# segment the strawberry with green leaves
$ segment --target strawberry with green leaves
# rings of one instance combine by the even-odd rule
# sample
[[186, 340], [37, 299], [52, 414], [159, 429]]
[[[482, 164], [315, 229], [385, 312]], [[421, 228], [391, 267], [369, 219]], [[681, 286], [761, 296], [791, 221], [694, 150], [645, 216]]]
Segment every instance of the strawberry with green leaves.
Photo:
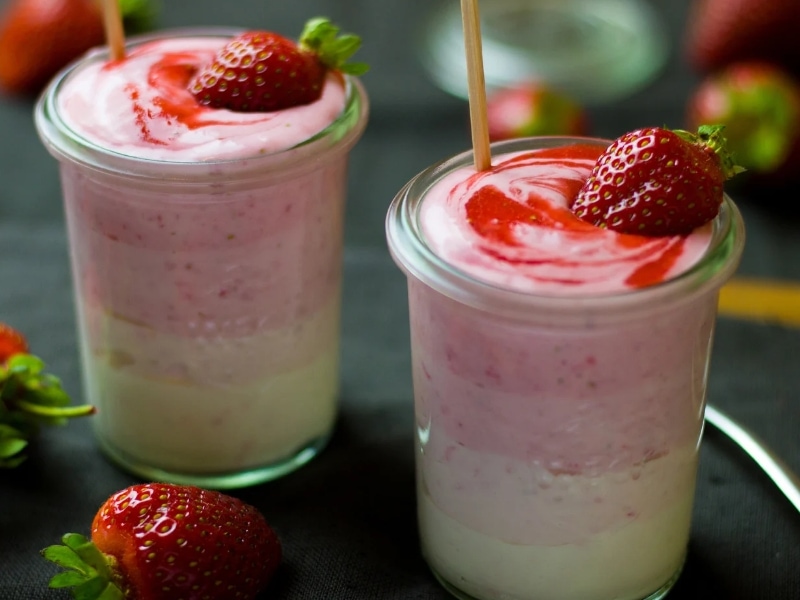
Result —
[[309, 20], [297, 42], [272, 32], [264, 31], [248, 31], [234, 38], [219, 51], [212, 63], [201, 69], [190, 82], [189, 89], [201, 105], [243, 112], [269, 112], [311, 103], [321, 96], [327, 72], [331, 70], [352, 75], [361, 75], [368, 69], [364, 63], [347, 63], [348, 59], [360, 48], [360, 37], [350, 34], [339, 35], [340, 29], [322, 17]]
[[602, 154], [572, 204], [572, 211], [582, 220], [617, 232], [650, 236], [685, 235], [715, 218], [722, 203], [724, 181], [743, 170], [735, 164], [726, 147], [721, 125], [703, 125], [697, 133], [654, 127], [635, 130], [615, 140]]
[[0, 322], [0, 468], [13, 468], [21, 464], [26, 458], [25, 452], [30, 440], [38, 431], [42, 425], [62, 425], [72, 418], [91, 415], [96, 411], [90, 405], [72, 406], [69, 395], [63, 390], [60, 380], [54, 375], [44, 372], [44, 364], [39, 358], [28, 353], [28, 344], [22, 333], [7, 325]]
[[43, 556], [65, 569], [51, 579], [50, 588], [71, 588], [73, 597], [79, 600], [253, 600], [267, 585], [280, 563], [282, 552], [280, 541], [261, 513], [254, 507], [226, 494], [194, 487], [163, 483], [137, 484], [113, 494], [97, 511], [91, 527], [91, 540], [73, 532], [62, 537], [63, 545], [50, 546], [42, 551]]
[[787, 164], [794, 146], [800, 144], [800, 85], [788, 72], [774, 64], [760, 61], [744, 61], [730, 64], [724, 68], [705, 77], [694, 91], [687, 104], [687, 122], [689, 127], [696, 127], [700, 124], [711, 122], [725, 125], [725, 133], [731, 150], [740, 164], [746, 168], [750, 174], [758, 174], [767, 177], [788, 166], [796, 167], [799, 163]]

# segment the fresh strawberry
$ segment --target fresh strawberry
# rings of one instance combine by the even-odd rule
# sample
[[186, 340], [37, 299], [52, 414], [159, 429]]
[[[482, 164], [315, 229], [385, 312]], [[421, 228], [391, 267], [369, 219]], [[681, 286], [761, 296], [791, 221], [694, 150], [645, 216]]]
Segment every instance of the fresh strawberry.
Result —
[[739, 163], [752, 174], [773, 174], [785, 164], [793, 146], [800, 138], [800, 84], [781, 68], [770, 63], [747, 61], [734, 63], [704, 78], [689, 99], [687, 110], [687, 121], [690, 128], [709, 122], [725, 125], [725, 133], [731, 150]]
[[243, 112], [269, 112], [309, 103], [318, 99], [322, 93], [326, 72], [331, 69], [354, 75], [360, 75], [368, 69], [363, 63], [345, 63], [360, 48], [361, 38], [350, 34], [339, 36], [340, 29], [324, 18], [314, 18], [306, 24], [298, 43], [272, 32], [262, 31], [250, 31], [237, 36], [222, 48], [213, 61], [198, 72], [189, 84], [189, 89], [201, 105]]
[[4, 363], [12, 356], [22, 353], [28, 352], [28, 343], [22, 333], [4, 323], [0, 322], [0, 364]]
[[800, 28], [800, 2], [796, 0], [696, 0], [689, 13], [685, 44], [686, 53], [691, 63], [697, 68], [703, 70], [715, 70], [735, 61], [754, 59], [767, 60], [800, 71], [800, 46], [797, 42], [797, 33]]
[[30, 93], [38, 90], [61, 68], [90, 47], [103, 43], [104, 37], [102, 15], [98, 6], [93, 0], [11, 0], [0, 20], [0, 84], [8, 91], [18, 93]]
[[604, 151], [572, 204], [572, 210], [579, 218], [595, 225], [619, 232], [651, 236], [683, 235], [712, 220], [718, 213], [723, 197], [723, 185], [726, 179], [741, 171], [741, 167], [736, 166], [726, 149], [721, 126], [701, 126], [696, 134], [678, 130], [673, 131], [662, 128], [645, 128], [628, 133], [617, 139]]
[[[62, 68], [89, 49], [104, 42], [104, 31], [102, 14], [97, 0], [11, 0], [5, 7], [0, 19], [0, 86], [9, 93], [24, 94], [36, 93]], [[125, 21], [126, 31], [140, 31], [150, 26], [154, 17], [154, 8], [151, 0], [121, 0], [120, 9]]]
[[252, 600], [264, 589], [280, 563], [282, 550], [278, 537], [256, 508], [228, 495], [195, 487], [171, 484], [150, 483], [135, 485], [115, 493], [100, 507], [93, 520], [90, 540], [76, 532], [63, 536], [64, 545], [50, 546], [42, 551], [43, 557], [67, 569], [51, 578], [50, 588], [71, 587], [75, 598], [82, 600]]
[[521, 137], [551, 135], [585, 135], [587, 131], [587, 115], [581, 106], [569, 96], [542, 83], [529, 82], [519, 85], [494, 91], [487, 99], [487, 115], [490, 140], [495, 141]]

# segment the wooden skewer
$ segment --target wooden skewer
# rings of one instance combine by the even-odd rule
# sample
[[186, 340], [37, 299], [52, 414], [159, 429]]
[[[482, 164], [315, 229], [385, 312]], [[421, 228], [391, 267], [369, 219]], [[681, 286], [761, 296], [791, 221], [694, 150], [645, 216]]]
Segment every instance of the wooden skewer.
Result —
[[112, 60], [118, 60], [125, 57], [125, 40], [122, 19], [118, 0], [103, 0], [102, 5], [106, 41], [110, 50], [110, 55]]
[[483, 171], [491, 168], [491, 155], [487, 116], [485, 81], [483, 63], [478, 0], [461, 0], [461, 6], [468, 77], [468, 94], [470, 109], [471, 129], [475, 166], [478, 171]]

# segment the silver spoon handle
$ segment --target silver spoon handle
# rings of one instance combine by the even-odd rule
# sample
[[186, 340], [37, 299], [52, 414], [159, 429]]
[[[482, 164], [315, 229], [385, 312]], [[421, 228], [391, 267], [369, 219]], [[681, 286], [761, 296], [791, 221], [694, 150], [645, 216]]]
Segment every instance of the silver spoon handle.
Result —
[[738, 445], [761, 467], [799, 512], [800, 510], [800, 477], [756, 436], [711, 405], [706, 405], [704, 420], [726, 435]]

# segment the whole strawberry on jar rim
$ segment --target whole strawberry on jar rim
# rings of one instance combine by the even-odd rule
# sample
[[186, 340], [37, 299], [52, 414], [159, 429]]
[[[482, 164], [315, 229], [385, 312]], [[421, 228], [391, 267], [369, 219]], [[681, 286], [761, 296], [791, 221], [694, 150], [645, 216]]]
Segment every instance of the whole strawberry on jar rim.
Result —
[[321, 95], [326, 73], [332, 71], [357, 76], [367, 72], [367, 64], [346, 62], [361, 46], [361, 38], [352, 34], [340, 34], [340, 29], [324, 17], [317, 17], [307, 22], [297, 42], [270, 31], [250, 31], [240, 34], [225, 45], [210, 64], [201, 69], [189, 82], [189, 90], [201, 105], [243, 112], [270, 112], [310, 103], [318, 99]]
[[598, 159], [591, 173], [571, 204], [572, 212], [581, 219], [594, 225], [622, 233], [650, 236], [685, 235], [716, 218], [723, 200], [725, 180], [745, 170], [735, 163], [722, 134], [724, 125], [703, 125], [694, 133], [657, 127], [637, 129], [614, 140]]
[[91, 527], [91, 540], [77, 533], [66, 534], [62, 539], [65, 545], [53, 545], [41, 551], [45, 558], [65, 569], [51, 578], [50, 588], [70, 588], [74, 598], [83, 600], [254, 600], [270, 581], [281, 562], [282, 547], [276, 534], [256, 508], [226, 494], [196, 487], [162, 483], [148, 483], [131, 486], [112, 495], [98, 509]]

